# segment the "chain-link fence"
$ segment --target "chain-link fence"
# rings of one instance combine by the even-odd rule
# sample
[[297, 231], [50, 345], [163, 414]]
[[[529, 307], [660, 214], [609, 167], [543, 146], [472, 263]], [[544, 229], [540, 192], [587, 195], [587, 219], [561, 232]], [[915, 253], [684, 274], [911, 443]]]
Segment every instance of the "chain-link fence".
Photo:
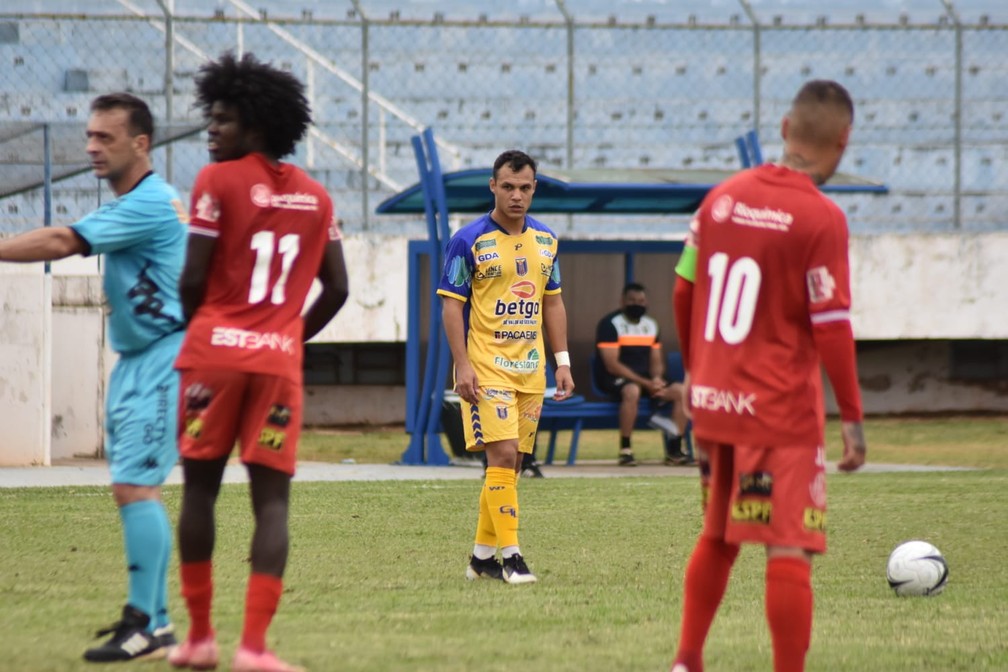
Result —
[[[304, 0], [300, 3], [223, 1], [208, 10], [196, 2], [104, 1], [79, 14], [0, 13], [0, 177], [0, 197], [13, 176], [41, 169], [18, 123], [78, 124], [79, 142], [56, 146], [56, 154], [83, 156], [83, 127], [91, 97], [112, 90], [129, 90], [147, 99], [160, 123], [199, 124], [199, 112], [193, 108], [193, 77], [201, 64], [227, 50], [248, 51], [291, 71], [307, 84], [316, 124], [292, 160], [309, 168], [332, 192], [348, 230], [380, 230], [403, 225], [372, 214], [376, 203], [417, 180], [410, 139], [422, 126], [434, 126], [446, 169], [487, 166], [505, 147], [520, 146], [541, 160], [544, 173], [552, 167], [735, 168], [739, 163], [733, 139], [752, 128], [758, 130], [768, 160], [779, 154], [779, 122], [794, 91], [809, 78], [832, 78], [846, 85], [857, 102], [855, 130], [841, 170], [886, 183], [889, 196], [839, 195], [855, 232], [981, 231], [1008, 228], [1008, 25], [972, 11], [975, 3], [928, 2], [928, 12], [876, 22], [813, 7], [798, 19], [784, 2], [780, 14], [756, 11], [764, 4], [745, 0], [695, 4], [694, 15], [646, 12], [649, 3], [622, 3], [620, 16], [609, 16], [606, 3], [522, 0], [502, 19], [492, 3], [446, 1], [434, 12], [423, 2]], [[155, 153], [156, 167], [185, 193], [207, 156], [201, 138], [190, 138]], [[98, 201], [94, 178], [56, 183], [52, 209], [57, 224], [79, 218]], [[42, 200], [37, 189], [0, 200], [0, 234], [40, 224]], [[609, 233], [618, 223], [577, 223], [586, 233], [601, 225]], [[53, 0], [53, 6], [74, 6], [74, 0]]]

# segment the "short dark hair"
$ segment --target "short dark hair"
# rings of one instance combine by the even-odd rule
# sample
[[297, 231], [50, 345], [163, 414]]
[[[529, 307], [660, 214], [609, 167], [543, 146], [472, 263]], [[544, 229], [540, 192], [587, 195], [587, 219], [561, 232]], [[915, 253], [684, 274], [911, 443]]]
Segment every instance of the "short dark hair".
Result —
[[793, 107], [807, 103], [814, 103], [832, 106], [844, 111], [849, 115], [852, 122], [854, 118], [854, 103], [848, 91], [840, 84], [831, 80], [810, 80], [803, 85], [796, 95], [792, 102]]
[[517, 173], [528, 166], [532, 168], [534, 177], [537, 172], [537, 163], [531, 156], [519, 150], [512, 149], [504, 152], [498, 156], [493, 165], [493, 178], [496, 179], [500, 168], [506, 165], [513, 171]]
[[93, 99], [90, 105], [91, 112], [106, 111], [117, 109], [123, 109], [129, 112], [128, 127], [131, 136], [148, 135], [153, 143], [154, 135], [154, 122], [148, 105], [141, 99], [131, 94], [123, 92], [117, 92], [99, 96]]
[[639, 292], [646, 293], [645, 287], [641, 284], [637, 282], [629, 282], [624, 286], [622, 295], [625, 297], [628, 293], [633, 292]]
[[217, 61], [212, 61], [201, 66], [196, 77], [196, 105], [201, 108], [204, 116], [209, 118], [212, 107], [216, 101], [235, 108], [244, 128], [260, 131], [265, 151], [277, 159], [293, 153], [297, 142], [303, 138], [312, 121], [310, 107], [304, 92], [304, 85], [292, 75], [260, 61], [252, 53], [246, 53], [239, 59], [231, 52], [223, 54]]

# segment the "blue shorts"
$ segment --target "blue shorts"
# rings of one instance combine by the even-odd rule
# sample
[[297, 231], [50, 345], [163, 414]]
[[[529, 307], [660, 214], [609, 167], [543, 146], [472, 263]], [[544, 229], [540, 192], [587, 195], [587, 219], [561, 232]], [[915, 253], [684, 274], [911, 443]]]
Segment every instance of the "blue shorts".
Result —
[[178, 461], [177, 436], [179, 377], [173, 366], [185, 333], [181, 331], [164, 337], [140, 353], [120, 357], [111, 374], [106, 404], [106, 430], [105, 447], [113, 484], [124, 484], [144, 486], [160, 486]]

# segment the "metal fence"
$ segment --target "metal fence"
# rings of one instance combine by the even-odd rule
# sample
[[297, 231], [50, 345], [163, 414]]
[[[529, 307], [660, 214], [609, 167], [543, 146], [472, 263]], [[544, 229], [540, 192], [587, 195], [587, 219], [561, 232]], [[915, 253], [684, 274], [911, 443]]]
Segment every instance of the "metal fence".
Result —
[[[396, 11], [372, 17], [355, 1], [336, 18], [320, 16], [318, 1], [294, 16], [255, 9], [240, 0], [229, 0], [210, 10], [151, 11], [133, 7], [133, 15], [0, 14], [0, 157], [0, 225], [0, 234], [39, 224], [43, 201], [36, 188], [11, 196], [12, 176], [43, 172], [38, 151], [25, 151], [18, 124], [45, 122], [66, 129], [57, 135], [80, 145], [53, 149], [62, 157], [83, 151], [83, 127], [91, 97], [112, 90], [129, 90], [147, 99], [159, 121], [181, 126], [201, 121], [193, 105], [193, 77], [201, 64], [227, 50], [248, 51], [289, 70], [307, 84], [316, 124], [294, 158], [331, 189], [348, 231], [400, 229], [404, 222], [374, 216], [376, 202], [417, 180], [409, 138], [426, 125], [435, 128], [446, 169], [486, 166], [505, 147], [523, 147], [549, 167], [737, 168], [734, 137], [756, 128], [770, 160], [779, 153], [779, 121], [796, 89], [809, 78], [833, 78], [846, 85], [857, 102], [855, 130], [841, 170], [887, 183], [890, 196], [839, 196], [855, 232], [985, 231], [1008, 228], [1008, 35], [1008, 24], [974, 16], [967, 23], [950, 3], [925, 23], [900, 19], [872, 24], [859, 17], [840, 25], [827, 16], [796, 24], [787, 15], [760, 17], [746, 0], [718, 15], [670, 22], [655, 16], [584, 18], [567, 10], [575, 3], [557, 2], [552, 15], [495, 20], [484, 16], [409, 18]], [[185, 193], [207, 156], [200, 138], [178, 141], [155, 153], [156, 167]], [[56, 183], [53, 198], [54, 221], [74, 221], [100, 199], [93, 177]], [[571, 223], [577, 234], [638, 224], [584, 219]], [[641, 223], [665, 231], [681, 230], [684, 221]]]

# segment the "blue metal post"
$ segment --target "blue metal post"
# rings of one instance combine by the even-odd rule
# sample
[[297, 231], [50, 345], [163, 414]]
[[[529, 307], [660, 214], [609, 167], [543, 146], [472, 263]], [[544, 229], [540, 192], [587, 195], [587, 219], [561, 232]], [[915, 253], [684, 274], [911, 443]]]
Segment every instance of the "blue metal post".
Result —
[[444, 260], [444, 251], [450, 237], [447, 201], [443, 175], [432, 129], [428, 128], [423, 131], [423, 139], [429, 164], [429, 185], [436, 217], [432, 238], [435, 243], [431, 249], [432, 287], [432, 303], [430, 322], [438, 334], [429, 341], [429, 347], [437, 349], [436, 361], [430, 393], [430, 402], [425, 430], [426, 449], [425, 460], [428, 464], [449, 464], [450, 460], [443, 448], [438, 430], [449, 366], [451, 359], [447, 339], [443, 329], [441, 311], [437, 309], [437, 298], [434, 292], [440, 280], [440, 273]]

